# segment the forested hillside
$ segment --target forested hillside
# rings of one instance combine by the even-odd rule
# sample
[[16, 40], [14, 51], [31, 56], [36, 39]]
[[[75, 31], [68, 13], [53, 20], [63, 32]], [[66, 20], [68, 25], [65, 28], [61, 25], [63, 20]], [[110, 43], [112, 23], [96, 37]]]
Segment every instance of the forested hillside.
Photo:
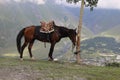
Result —
[[105, 54], [106, 53], [111, 53], [120, 54], [120, 42], [117, 42], [114, 38], [108, 37], [96, 37], [94, 38], [93, 38], [82, 41], [82, 45], [81, 43], [82, 49], [81, 49], [84, 53], [84, 51], [89, 54], [103, 53]]
[[[108, 31], [109, 30], [110, 30], [115, 27], [119, 26], [119, 30], [120, 28], [120, 20], [119, 22], [120, 18], [120, 15], [119, 17], [120, 11], [120, 10], [110, 9], [100, 9], [94, 8], [94, 10], [92, 11], [88, 10], [90, 9], [85, 9], [84, 14], [83, 24], [94, 33], [97, 34]], [[65, 7], [76, 16], [79, 16], [79, 8], [73, 8]], [[114, 31], [115, 33], [117, 32], [115, 31]]]
[[[0, 47], [5, 47], [9, 45], [10, 44], [15, 44], [15, 39], [18, 32], [24, 27], [31, 25], [40, 25], [40, 21], [44, 21], [48, 22], [49, 21], [54, 20], [57, 25], [60, 25], [65, 26], [69, 28], [73, 28], [73, 29], [77, 27], [78, 23], [78, 21], [77, 17], [72, 14], [67, 10], [63, 7], [59, 5], [57, 5], [48, 0], [44, 5], [39, 5], [35, 3], [29, 2], [22, 2], [24, 3], [20, 2], [20, 3], [12, 1], [10, 2], [6, 2], [2, 4], [0, 4]], [[83, 30], [83, 35], [84, 37], [89, 36], [87, 37], [92, 36], [92, 32], [88, 29], [84, 27]]]
[[[12, 0], [9, 2], [5, 2], [6, 0], [1, 3], [0, 4], [0, 51], [7, 51], [6, 48], [10, 48], [9, 49], [13, 51], [17, 49], [15, 49], [14, 47], [16, 47], [16, 37], [19, 31], [24, 27], [31, 25], [40, 25], [40, 21], [44, 21], [48, 22], [49, 21], [54, 20], [57, 25], [62, 25], [69, 28], [77, 28], [79, 19], [79, 8], [68, 7], [61, 5], [57, 5], [54, 1], [52, 2], [48, 0], [46, 0], [46, 2], [45, 4], [41, 4], [39, 5], [33, 2], [25, 1], [23, 0], [23, 2], [16, 2], [13, 0]], [[115, 45], [112, 44], [117, 44], [116, 41], [111, 42], [110, 44], [110, 41], [108, 46], [107, 44], [109, 43], [105, 42], [100, 42], [103, 43], [107, 46], [104, 46], [105, 50], [106, 51], [104, 51], [103, 46], [99, 48], [97, 48], [98, 42], [94, 41], [97, 39], [91, 39], [91, 37], [100, 36], [98, 35], [114, 37], [118, 41], [120, 41], [119, 34], [120, 26], [120, 22], [119, 24], [120, 16], [119, 18], [120, 11], [118, 10], [113, 10], [97, 9], [95, 8], [91, 13], [89, 9], [85, 9], [83, 22], [82, 35], [82, 40], [87, 39], [89, 39], [82, 42], [86, 44], [86, 46], [82, 46], [82, 50], [84, 51], [85, 50], [91, 53], [95, 53], [98, 51], [105, 52], [110, 52], [119, 54], [119, 51], [117, 47], [117, 51], [114, 51]], [[68, 52], [70, 48], [72, 44], [72, 42], [70, 45], [70, 40], [66, 39], [64, 40], [63, 40], [56, 46], [55, 53], [56, 53], [60, 54], [62, 51], [66, 51], [63, 54]], [[36, 46], [34, 49], [36, 53], [41, 52], [38, 50], [45, 50], [45, 51], [47, 50], [43, 48], [43, 45], [39, 46]], [[69, 46], [70, 47], [65, 49], [65, 50], [62, 48], [67, 46]], [[99, 38], [101, 41], [105, 39], [106, 38]], [[109, 46], [113, 45], [112, 48], [108, 48]], [[90, 50], [88, 49], [94, 48], [94, 50]], [[112, 40], [109, 38], [107, 38], [107, 40]], [[46, 49], [49, 50], [49, 47]], [[42, 47], [42, 49], [38, 49]], [[43, 53], [47, 53], [49, 52], [45, 52]], [[14, 49], [10, 49], [11, 48], [13, 48], [14, 48]], [[92, 44], [91, 42], [92, 40]], [[91, 47], [90, 46], [91, 44]]]

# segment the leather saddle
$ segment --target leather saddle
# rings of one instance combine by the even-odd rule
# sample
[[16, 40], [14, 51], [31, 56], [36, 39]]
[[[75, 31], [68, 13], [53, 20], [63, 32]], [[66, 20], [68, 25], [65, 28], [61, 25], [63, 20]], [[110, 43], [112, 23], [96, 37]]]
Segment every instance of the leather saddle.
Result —
[[44, 40], [45, 39], [46, 41], [46, 38], [49, 42], [50, 40], [50, 36], [52, 33], [53, 31], [54, 33], [54, 29], [52, 29], [49, 31], [45, 31], [41, 29], [41, 26], [36, 26], [35, 31], [35, 36], [36, 34], [39, 38]]

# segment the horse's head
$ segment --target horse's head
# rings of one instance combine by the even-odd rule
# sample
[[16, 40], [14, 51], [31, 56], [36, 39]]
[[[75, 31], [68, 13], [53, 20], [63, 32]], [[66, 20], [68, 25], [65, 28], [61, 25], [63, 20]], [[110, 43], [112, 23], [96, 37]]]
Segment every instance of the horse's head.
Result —
[[72, 42], [75, 47], [76, 45], [76, 38], [77, 34], [76, 29], [70, 29], [68, 33], [69, 35], [69, 37]]

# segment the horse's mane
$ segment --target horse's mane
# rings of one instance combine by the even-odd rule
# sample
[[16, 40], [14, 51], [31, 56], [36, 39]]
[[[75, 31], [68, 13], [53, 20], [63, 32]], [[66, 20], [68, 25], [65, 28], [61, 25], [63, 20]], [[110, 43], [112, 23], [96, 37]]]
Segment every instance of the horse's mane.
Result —
[[69, 30], [67, 27], [55, 25], [54, 28], [58, 28], [62, 30]]

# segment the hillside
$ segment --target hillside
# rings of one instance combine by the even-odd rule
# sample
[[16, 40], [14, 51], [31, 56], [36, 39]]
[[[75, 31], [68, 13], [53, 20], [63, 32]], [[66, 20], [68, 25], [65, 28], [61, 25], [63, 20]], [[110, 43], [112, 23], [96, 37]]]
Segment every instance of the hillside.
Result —
[[82, 50], [87, 52], [91, 54], [98, 53], [111, 53], [120, 54], [120, 48], [119, 50], [120, 46], [120, 43], [115, 40], [114, 38], [110, 37], [96, 37], [94, 38], [93, 38], [82, 41], [81, 46]]
[[[60, 6], [50, 2], [45, 2], [47, 3], [43, 5], [39, 5], [34, 3], [29, 2], [21, 3], [14, 2], [10, 2], [5, 4], [0, 4], [0, 26], [0, 56], [4, 56], [5, 57], [9, 56], [16, 57], [16, 56], [18, 57], [19, 55], [16, 48], [16, 37], [19, 31], [24, 27], [31, 25], [40, 25], [40, 21], [47, 21], [54, 20], [57, 25], [67, 25], [65, 26], [69, 28], [73, 28], [73, 29], [77, 27], [78, 19], [77, 21], [76, 16], [73, 15], [62, 6]], [[35, 43], [32, 50], [33, 54], [35, 58], [45, 59], [47, 58], [50, 47], [50, 43], [49, 45], [48, 43], [46, 48], [44, 47], [44, 43], [36, 41], [35, 42]], [[72, 44], [68, 38], [64, 39], [63, 39], [58, 43], [56, 44], [55, 49], [53, 55], [53, 57], [55, 57], [59, 55], [65, 54], [68, 50], [72, 50], [71, 49]], [[90, 30], [85, 27], [83, 27], [82, 38], [89, 37], [91, 37], [93, 34]], [[29, 57], [29, 56], [28, 52], [27, 47], [24, 52], [24, 57]], [[65, 47], [68, 46], [68, 48], [64, 48], [63, 50], [63, 47]]]
[[[40, 25], [40, 23], [38, 22], [45, 20], [43, 21], [48, 21], [53, 20], [59, 25], [64, 25], [69, 28], [76, 28], [78, 24], [79, 18], [79, 8], [68, 7], [61, 5], [56, 5], [55, 3], [48, 0], [45, 1], [47, 2], [43, 5], [38, 5], [38, 4], [27, 1], [22, 3], [15, 2], [13, 1], [2, 4], [0, 4], [0, 39], [1, 47], [4, 47], [15, 42], [16, 34], [13, 33], [18, 33], [19, 30], [22, 30], [20, 29], [29, 25]], [[120, 25], [119, 20], [120, 20], [119, 13], [120, 15], [120, 11], [118, 10], [113, 10], [99, 9], [95, 8], [91, 13], [89, 9], [85, 9], [83, 23], [84, 26], [82, 30], [82, 39], [87, 38], [89, 38], [93, 36], [94, 35], [104, 34], [105, 32], [105, 35], [112, 35], [111, 33], [115, 33], [115, 36], [120, 36], [118, 35], [119, 31], [114, 30], [113, 28]], [[119, 30], [119, 27], [116, 29]], [[3, 0], [2, 2], [4, 2]], [[108, 31], [108, 34], [107, 33]]]
[[[0, 45], [1, 43], [0, 47], [8, 47], [6, 46], [15, 44], [15, 39], [18, 32], [19, 31], [24, 27], [31, 25], [40, 25], [40, 21], [47, 21], [54, 20], [57, 25], [64, 25], [69, 28], [76, 28], [78, 24], [78, 19], [76, 19], [76, 17], [63, 7], [59, 5], [57, 5], [48, 0], [45, 5], [40, 5], [33, 3], [29, 2], [19, 3], [12, 1], [14, 2], [9, 2], [4, 4], [0, 4], [0, 26], [1, 24], [0, 29]], [[83, 28], [83, 34], [86, 38], [87, 35], [88, 37], [93, 35], [91, 31], [89, 29], [85, 28]], [[17, 34], [14, 34], [15, 33]]]
[[[104, 34], [104, 37], [102, 36], [90, 37], [92, 38], [82, 40], [81, 43], [81, 58], [84, 60], [82, 61], [87, 60], [89, 61], [90, 58], [90, 60], [92, 59], [93, 61], [97, 60], [101, 62], [99, 63], [103, 62], [107, 62], [105, 61], [106, 59], [104, 58], [107, 58], [108, 61], [117, 60], [117, 57], [115, 56], [120, 55], [120, 41], [115, 38], [114, 38], [110, 36], [105, 36]], [[74, 57], [72, 52], [71, 54], [70, 46], [69, 45], [65, 45], [61, 50], [61, 53], [54, 57], [57, 58], [60, 60], [65, 60], [63, 61], [67, 60], [68, 61], [75, 60], [75, 55]], [[110, 57], [109, 58], [109, 59], [105, 56], [112, 56]], [[64, 54], [61, 54], [62, 53]]]
[[[118, 26], [119, 24], [120, 26], [120, 21], [119, 23], [120, 18], [119, 13], [120, 15], [120, 10], [110, 9], [97, 9], [97, 7], [92, 11], [88, 10], [90, 9], [85, 9], [84, 11], [83, 24], [95, 34], [98, 34], [106, 31], [113, 28], [114, 27]], [[74, 15], [78, 17], [79, 17], [79, 8], [75, 8], [67, 7], [65, 8], [67, 9]]]
[[[27, 1], [18, 3], [19, 2], [12, 1], [14, 2], [9, 2], [2, 4], [0, 3], [0, 46], [0, 55], [3, 56], [18, 56], [20, 55], [15, 53], [17, 53], [16, 48], [16, 37], [18, 32], [24, 27], [31, 25], [40, 25], [40, 21], [47, 21], [54, 20], [57, 25], [61, 25], [65, 26], [69, 28], [76, 28], [78, 24], [79, 19], [79, 8], [75, 8], [69, 7], [64, 6], [55, 4], [54, 1], [52, 2], [48, 0], [46, 0], [46, 3], [42, 5], [38, 5], [38, 4]], [[93, 13], [92, 11], [91, 13], [89, 9], [85, 9], [84, 16], [82, 32], [82, 40], [87, 39], [84, 43], [89, 45], [87, 47], [86, 45], [83, 51], [89, 52], [89, 48], [91, 49], [90, 47], [94, 47], [94, 51], [92, 52], [90, 50], [90, 53], [97, 53], [99, 51], [104, 52], [103, 49], [103, 47], [99, 46], [101, 49], [96, 48], [97, 42], [94, 44], [95, 39], [90, 40], [92, 39], [91, 38], [97, 35], [107, 36], [109, 35], [112, 37], [118, 38], [118, 41], [120, 41], [119, 36], [119, 28], [120, 23], [119, 22], [120, 19], [119, 15], [120, 11], [118, 10], [112, 10], [98, 9], [94, 9]], [[55, 46], [54, 57], [61, 55], [65, 55], [65, 53], [71, 53], [72, 55], [71, 48], [72, 44], [68, 38], [62, 40]], [[32, 51], [35, 56], [35, 57], [43, 59], [47, 58], [47, 54], [49, 50], [50, 46], [51, 45], [47, 44], [47, 48], [44, 48], [44, 44], [40, 42], [36, 41]], [[118, 54], [119, 54], [119, 51], [113, 51], [113, 50], [116, 45], [113, 46], [112, 49], [107, 47], [109, 47], [109, 45], [105, 47], [107, 53], [108, 52], [112, 52]], [[23, 56], [28, 56], [27, 51], [26, 49]], [[107, 44], [107, 41], [106, 43], [102, 42], [101, 43]], [[91, 44], [90, 45], [91, 40], [93, 44]], [[112, 42], [116, 44], [116, 41]], [[113, 44], [108, 43], [111, 45]], [[105, 39], [103, 38], [102, 38], [103, 40]], [[107, 40], [109, 40], [108, 37]], [[41, 52], [42, 50], [42, 54]]]
[[119, 36], [120, 32], [120, 25], [117, 26], [112, 28], [106, 31], [101, 33], [101, 35], [106, 36], [115, 37], [119, 42], [120, 40], [120, 34]]

